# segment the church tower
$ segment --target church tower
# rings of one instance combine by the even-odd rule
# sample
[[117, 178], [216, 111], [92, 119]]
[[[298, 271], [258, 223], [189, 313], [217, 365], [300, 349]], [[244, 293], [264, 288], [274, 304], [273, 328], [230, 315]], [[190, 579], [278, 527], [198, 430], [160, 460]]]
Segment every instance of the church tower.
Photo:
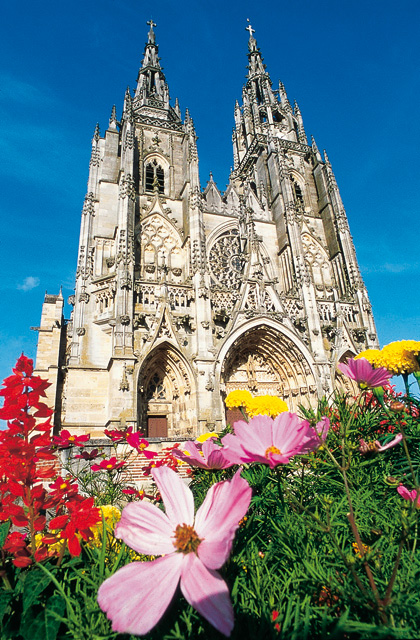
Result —
[[134, 95], [127, 88], [120, 122], [113, 106], [107, 131], [101, 136], [98, 125], [94, 132], [87, 193], [82, 214], [75, 293], [69, 300], [73, 307], [71, 321], [55, 318], [63, 306], [61, 296], [45, 296], [37, 354], [37, 374], [50, 377], [58, 427], [101, 435], [104, 429], [132, 426], [152, 438], [189, 438], [211, 429], [219, 430], [235, 416], [225, 413], [223, 399], [233, 389], [248, 389], [255, 395], [269, 394], [281, 396], [293, 411], [300, 404], [310, 405], [334, 388], [338, 361], [377, 344], [375, 325], [334, 174], [326, 153], [322, 157], [313, 139], [309, 146], [299, 106], [290, 104], [283, 84], [274, 90], [250, 25], [248, 48], [248, 73], [240, 104], [235, 104], [233, 138], [234, 167], [225, 193], [220, 192], [211, 176], [204, 190], [200, 188], [195, 128], [188, 109], [183, 120], [177, 99], [171, 106], [169, 90], [159, 59], [152, 20]]

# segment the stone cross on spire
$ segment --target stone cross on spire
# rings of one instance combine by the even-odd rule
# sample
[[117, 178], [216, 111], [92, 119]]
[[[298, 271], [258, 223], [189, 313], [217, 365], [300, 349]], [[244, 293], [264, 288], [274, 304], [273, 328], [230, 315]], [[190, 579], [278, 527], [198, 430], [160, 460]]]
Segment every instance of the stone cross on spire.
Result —
[[152, 28], [157, 26], [152, 19], [148, 21], [147, 22], [146, 24], [150, 26], [150, 30], [148, 34], [149, 39], [149, 43], [150, 43], [154, 44], [155, 40], [155, 35], [153, 30], [154, 29]]
[[249, 19], [247, 19], [248, 25], [245, 29], [245, 30], [249, 31], [250, 37], [250, 38], [254, 37], [251, 35], [256, 32], [255, 31], [252, 27]]

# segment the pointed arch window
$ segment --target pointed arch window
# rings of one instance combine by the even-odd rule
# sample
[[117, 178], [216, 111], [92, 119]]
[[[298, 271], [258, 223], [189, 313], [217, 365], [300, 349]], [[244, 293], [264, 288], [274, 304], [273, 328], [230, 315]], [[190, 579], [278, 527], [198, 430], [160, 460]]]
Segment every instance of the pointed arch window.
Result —
[[255, 85], [254, 83], [255, 88], [255, 92], [258, 105], [263, 103], [263, 99], [262, 94], [258, 80], [255, 80]]
[[296, 204], [298, 204], [298, 206], [303, 207], [304, 203], [304, 201], [302, 189], [299, 183], [295, 180], [293, 176], [292, 176], [291, 180], [292, 182], [293, 188]]
[[149, 383], [147, 391], [147, 398], [154, 401], [161, 400], [165, 400], [167, 396], [166, 395], [166, 390], [163, 381], [162, 377], [156, 373], [152, 378]]
[[147, 164], [145, 170], [145, 190], [148, 191], [153, 192], [157, 185], [158, 192], [162, 194], [164, 193], [165, 182], [164, 177], [164, 170], [158, 163], [156, 159]]

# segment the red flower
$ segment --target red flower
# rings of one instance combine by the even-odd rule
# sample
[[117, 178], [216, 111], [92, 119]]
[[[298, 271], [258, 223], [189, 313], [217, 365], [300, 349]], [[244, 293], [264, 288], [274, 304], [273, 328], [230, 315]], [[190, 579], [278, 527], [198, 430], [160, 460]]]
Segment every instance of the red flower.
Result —
[[121, 493], [132, 496], [140, 500], [144, 500], [142, 499], [147, 498], [151, 500], [155, 500], [155, 496], [150, 494], [146, 494], [144, 490], [139, 490], [134, 487], [128, 487], [127, 489], [123, 489]]
[[67, 448], [73, 445], [77, 447], [83, 447], [85, 443], [90, 440], [90, 435], [81, 435], [77, 436], [75, 435], [71, 435], [68, 430], [62, 430], [59, 436], [53, 436], [53, 443], [60, 448]]
[[129, 436], [132, 432], [133, 427], [129, 427], [125, 429], [104, 430], [104, 434], [114, 442], [119, 442], [126, 439], [128, 434]]
[[125, 465], [125, 461], [119, 462], [115, 456], [107, 460], [103, 460], [98, 464], [92, 465], [91, 468], [92, 471], [103, 471], [101, 470], [110, 471], [115, 470], [120, 468]]
[[89, 454], [89, 452], [85, 450], [83, 451], [79, 454], [74, 456], [76, 458], [87, 460], [92, 460], [98, 457], [99, 451], [98, 449], [92, 449], [92, 450]]
[[77, 484], [71, 482], [72, 478], [65, 479], [60, 476], [58, 476], [54, 483], [50, 484], [49, 487], [55, 493], [63, 495], [66, 494], [73, 494], [73, 495], [77, 494], [78, 488]]
[[93, 534], [91, 530], [101, 519], [101, 513], [99, 508], [94, 507], [94, 497], [85, 499], [78, 499], [67, 503], [68, 514], [59, 515], [51, 520], [49, 524], [50, 530], [62, 529], [59, 535], [60, 539], [66, 539], [70, 554], [74, 556], [80, 556], [81, 550], [79, 536], [86, 541], [92, 538]]
[[131, 433], [127, 435], [126, 439], [128, 444], [138, 451], [138, 453], [143, 453], [146, 458], [150, 459], [156, 456], [157, 453], [150, 451], [145, 451], [149, 446], [149, 442], [143, 438], [139, 438], [142, 434], [139, 432]]

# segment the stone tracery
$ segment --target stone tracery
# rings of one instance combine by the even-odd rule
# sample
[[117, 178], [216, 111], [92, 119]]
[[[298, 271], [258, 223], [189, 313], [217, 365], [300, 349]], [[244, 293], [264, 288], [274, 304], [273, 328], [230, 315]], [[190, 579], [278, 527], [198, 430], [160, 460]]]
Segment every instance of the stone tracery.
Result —
[[179, 353], [169, 343], [165, 342], [152, 351], [144, 361], [139, 374], [138, 412], [139, 418], [139, 428], [147, 433], [150, 431], [150, 417], [157, 417], [166, 418], [167, 436], [189, 435], [194, 425], [195, 403], [194, 383], [188, 367]]
[[316, 386], [314, 377], [308, 362], [295, 343], [284, 334], [267, 325], [260, 325], [243, 333], [235, 342], [230, 349], [223, 363], [221, 376], [226, 394], [236, 389], [247, 389], [255, 395], [279, 395], [287, 402], [290, 410], [296, 410], [298, 404], [316, 396]]

